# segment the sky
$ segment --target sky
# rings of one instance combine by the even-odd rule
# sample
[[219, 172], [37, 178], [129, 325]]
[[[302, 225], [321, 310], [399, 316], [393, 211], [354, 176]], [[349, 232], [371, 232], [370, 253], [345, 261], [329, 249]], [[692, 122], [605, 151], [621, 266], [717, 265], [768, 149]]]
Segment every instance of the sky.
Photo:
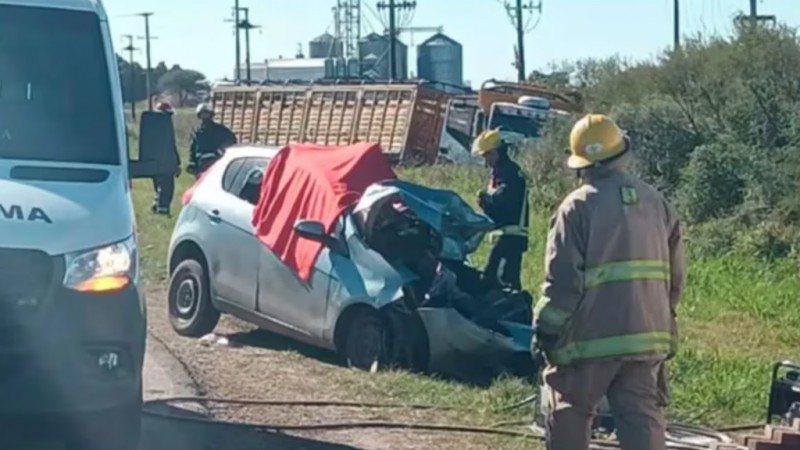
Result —
[[[673, 43], [673, 0], [542, 0], [542, 14], [533, 12], [525, 41], [526, 70], [546, 70], [552, 62], [617, 55], [637, 59], [652, 58]], [[125, 45], [123, 34], [144, 35], [144, 20], [131, 14], [151, 11], [151, 34], [156, 37], [151, 44], [152, 64], [161, 61], [200, 71], [212, 80], [233, 76], [235, 64], [235, 41], [232, 24], [224, 22], [232, 16], [233, 0], [105, 0], [117, 52]], [[514, 79], [517, 71], [512, 65], [514, 57], [515, 31], [501, 0], [419, 0], [411, 18], [406, 12], [403, 25], [415, 27], [443, 27], [444, 33], [463, 44], [465, 80], [478, 87], [486, 78]], [[262, 27], [251, 31], [251, 61], [259, 61], [280, 56], [293, 57], [301, 43], [306, 54], [309, 40], [325, 32], [333, 32], [333, 7], [337, 0], [240, 0], [240, 7], [250, 7], [251, 22]], [[730, 34], [734, 15], [749, 9], [749, 0], [680, 0], [681, 34]], [[775, 14], [778, 20], [792, 26], [800, 26], [800, 10], [796, 4], [798, 0], [758, 0], [758, 14]], [[387, 13], [376, 9], [377, 0], [363, 0], [362, 36], [374, 31], [383, 32]], [[409, 69], [415, 71], [416, 47], [432, 33], [418, 32], [400, 35], [409, 48]], [[135, 59], [144, 65], [145, 55], [143, 50], [134, 55]], [[134, 43], [144, 49], [144, 40]]]

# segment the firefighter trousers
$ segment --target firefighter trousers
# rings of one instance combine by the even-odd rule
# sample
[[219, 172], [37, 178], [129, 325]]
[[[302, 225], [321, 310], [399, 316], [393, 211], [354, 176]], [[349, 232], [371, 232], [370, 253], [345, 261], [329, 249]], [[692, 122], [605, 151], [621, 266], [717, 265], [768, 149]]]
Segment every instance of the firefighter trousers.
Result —
[[519, 243], [515, 242], [514, 238], [502, 236], [492, 246], [484, 272], [484, 276], [491, 277], [491, 281], [496, 281], [503, 285], [505, 285], [517, 290], [521, 290], [521, 271], [522, 260], [524, 252]]
[[170, 211], [170, 207], [173, 199], [175, 188], [175, 179], [174, 175], [163, 175], [153, 178], [153, 185], [155, 192], [155, 196], [152, 210], [157, 213], [164, 214], [168, 214]]
[[628, 361], [588, 361], [565, 367], [548, 366], [544, 372], [546, 412], [547, 450], [587, 450], [591, 439], [591, 428], [597, 406], [606, 396], [614, 418], [618, 439], [623, 450], [666, 450], [665, 434], [666, 428], [664, 409], [668, 402], [666, 383], [665, 360]]

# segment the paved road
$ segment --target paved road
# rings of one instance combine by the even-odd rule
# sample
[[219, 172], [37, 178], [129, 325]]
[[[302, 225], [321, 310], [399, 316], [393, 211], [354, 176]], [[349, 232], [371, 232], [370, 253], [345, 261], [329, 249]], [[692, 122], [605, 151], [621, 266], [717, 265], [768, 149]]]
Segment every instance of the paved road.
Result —
[[[353, 449], [353, 447], [333, 445], [283, 435], [245, 430], [238, 428], [218, 425], [214, 426], [183, 421], [167, 420], [145, 414], [143, 418], [143, 433], [140, 450], [248, 450], [253, 449], [322, 450]], [[148, 342], [147, 354], [144, 370], [144, 395], [146, 400], [196, 395], [194, 384], [179, 362], [156, 339], [150, 338]], [[29, 450], [63, 450], [64, 444], [44, 435], [41, 442], [24, 442], [25, 448]], [[159, 412], [186, 417], [200, 416], [201, 411], [195, 412], [175, 409], [159, 408]]]

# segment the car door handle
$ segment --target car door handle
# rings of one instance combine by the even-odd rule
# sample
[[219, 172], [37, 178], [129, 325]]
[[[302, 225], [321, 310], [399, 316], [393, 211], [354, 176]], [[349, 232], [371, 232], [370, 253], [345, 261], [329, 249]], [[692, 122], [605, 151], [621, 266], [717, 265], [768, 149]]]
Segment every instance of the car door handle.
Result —
[[222, 220], [221, 219], [219, 210], [215, 209], [211, 211], [209, 215], [209, 219], [214, 223], [218, 223]]

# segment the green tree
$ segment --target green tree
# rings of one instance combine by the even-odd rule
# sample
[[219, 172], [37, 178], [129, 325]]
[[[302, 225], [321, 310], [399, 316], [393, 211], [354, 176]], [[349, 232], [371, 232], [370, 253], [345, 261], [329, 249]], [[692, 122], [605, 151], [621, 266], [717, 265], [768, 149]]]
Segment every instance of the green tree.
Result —
[[191, 96], [195, 95], [200, 91], [208, 89], [208, 84], [205, 80], [205, 76], [199, 72], [192, 70], [182, 70], [179, 66], [175, 66], [163, 75], [159, 80], [158, 87], [160, 92], [176, 95], [179, 100], [179, 106], [183, 106], [187, 99]]

